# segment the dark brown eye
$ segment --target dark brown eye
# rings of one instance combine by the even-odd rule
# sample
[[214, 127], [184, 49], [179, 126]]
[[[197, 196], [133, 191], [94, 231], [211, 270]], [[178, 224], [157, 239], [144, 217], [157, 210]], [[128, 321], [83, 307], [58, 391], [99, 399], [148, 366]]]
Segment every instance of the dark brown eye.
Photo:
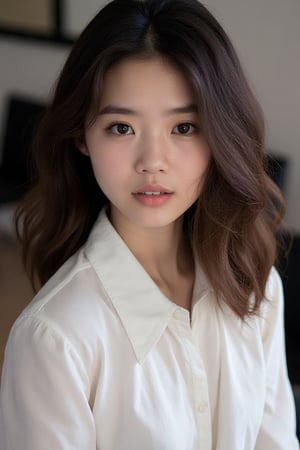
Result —
[[186, 135], [190, 134], [195, 130], [195, 126], [193, 124], [189, 123], [181, 123], [175, 127], [173, 131], [175, 134], [179, 134]]
[[114, 134], [121, 135], [133, 134], [133, 130], [132, 129], [129, 125], [122, 123], [118, 123], [111, 125], [109, 128], [110, 132]]
[[129, 130], [129, 126], [125, 124], [118, 124], [117, 126], [117, 130], [119, 134], [127, 134]]

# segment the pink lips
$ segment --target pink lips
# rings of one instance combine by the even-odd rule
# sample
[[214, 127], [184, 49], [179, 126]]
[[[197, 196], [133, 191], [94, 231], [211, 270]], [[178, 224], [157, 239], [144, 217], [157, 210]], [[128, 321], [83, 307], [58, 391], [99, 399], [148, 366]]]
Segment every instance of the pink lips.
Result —
[[144, 185], [133, 192], [135, 199], [140, 203], [145, 206], [155, 207], [160, 206], [166, 203], [170, 199], [173, 194], [173, 192], [163, 186], [159, 185]]
[[150, 185], [145, 185], [137, 189], [133, 194], [142, 194], [148, 192], [156, 193], [158, 192], [163, 193], [170, 194], [173, 192], [161, 185], [155, 184], [152, 185], [148, 184]]

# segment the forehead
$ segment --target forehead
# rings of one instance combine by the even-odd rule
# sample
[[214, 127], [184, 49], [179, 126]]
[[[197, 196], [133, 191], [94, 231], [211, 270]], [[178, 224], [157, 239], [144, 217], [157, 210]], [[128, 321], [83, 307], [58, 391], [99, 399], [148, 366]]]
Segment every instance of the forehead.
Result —
[[138, 104], [141, 106], [145, 106], [156, 103], [158, 106], [167, 103], [169, 107], [175, 107], [179, 104], [183, 104], [190, 103], [193, 99], [193, 93], [189, 84], [183, 74], [175, 64], [168, 59], [160, 56], [146, 58], [148, 59], [127, 58], [116, 64], [107, 71], [104, 77], [101, 99], [101, 105], [105, 105], [111, 103]]

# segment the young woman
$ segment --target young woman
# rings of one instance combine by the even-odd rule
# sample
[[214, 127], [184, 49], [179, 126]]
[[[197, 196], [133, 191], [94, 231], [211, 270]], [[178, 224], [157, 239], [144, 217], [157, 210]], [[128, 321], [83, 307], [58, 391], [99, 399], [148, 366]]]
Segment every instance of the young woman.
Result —
[[220, 25], [197, 0], [115, 0], [99, 12], [79, 37], [61, 73], [53, 99], [35, 140], [34, 157], [38, 181], [19, 209], [17, 219], [27, 267], [33, 282], [43, 285], [36, 297], [15, 322], [7, 346], [1, 387], [0, 449], [9, 450], [296, 450], [294, 406], [286, 368], [283, 333], [283, 305], [281, 281], [273, 266], [276, 254], [275, 234], [282, 217], [282, 201], [279, 192], [264, 172], [264, 133], [261, 112], [249, 88], [232, 45]]

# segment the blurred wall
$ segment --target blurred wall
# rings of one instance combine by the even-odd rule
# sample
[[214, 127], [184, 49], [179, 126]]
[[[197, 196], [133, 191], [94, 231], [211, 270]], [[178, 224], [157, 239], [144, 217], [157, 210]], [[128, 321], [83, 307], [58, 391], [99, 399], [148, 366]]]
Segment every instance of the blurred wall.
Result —
[[[300, 68], [300, 4], [298, 0], [206, 0], [205, 4], [218, 18], [232, 39], [253, 88], [264, 110], [267, 127], [267, 147], [276, 153], [286, 155], [291, 161], [287, 189], [287, 223], [300, 232]], [[55, 81], [69, 49], [66, 45], [50, 44], [23, 40], [0, 36], [1, 69], [0, 74], [0, 143], [3, 133], [3, 123], [5, 100], [8, 93], [12, 91], [29, 94], [36, 98], [47, 98], [52, 85]], [[84, 2], [84, 18], [82, 14], [81, 2], [77, 0], [67, 0], [71, 21], [68, 25], [69, 31], [73, 33], [80, 29], [99, 7], [103, 1], [88, 0]]]
[[287, 209], [286, 219], [289, 225], [300, 232], [300, 4], [299, 0], [206, 0], [205, 3], [221, 22], [234, 43], [251, 84], [264, 110], [266, 122], [266, 144], [268, 148], [277, 153], [287, 156], [290, 161], [286, 191]]

